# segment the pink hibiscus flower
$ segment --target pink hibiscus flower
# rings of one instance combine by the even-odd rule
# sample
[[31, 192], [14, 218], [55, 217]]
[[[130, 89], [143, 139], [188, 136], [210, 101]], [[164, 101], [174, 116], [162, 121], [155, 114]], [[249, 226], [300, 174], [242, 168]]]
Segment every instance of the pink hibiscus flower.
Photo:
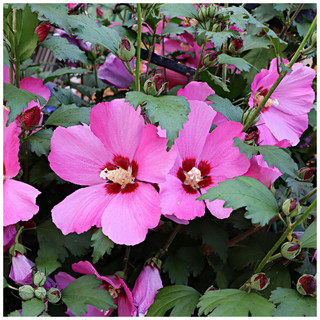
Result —
[[[135, 309], [133, 305], [133, 301], [132, 294], [128, 287], [123, 279], [116, 275], [108, 276], [101, 276], [92, 265], [89, 261], [81, 261], [72, 265], [72, 269], [76, 272], [83, 274], [95, 274], [97, 277], [97, 279], [102, 281], [101, 289], [107, 290], [113, 298], [115, 303], [118, 307], [118, 316], [132, 316]], [[55, 277], [56, 282], [59, 289], [62, 290], [70, 283], [76, 279], [64, 272], [59, 272]], [[88, 305], [88, 311], [84, 316], [110, 316], [115, 309], [111, 308], [107, 311], [101, 311], [92, 306]], [[72, 316], [73, 314], [68, 310], [66, 313]]]
[[3, 120], [3, 168], [4, 172], [3, 191], [3, 225], [8, 226], [16, 223], [20, 221], [27, 221], [38, 212], [39, 208], [35, 203], [37, 196], [41, 193], [37, 189], [25, 183], [12, 179], [19, 173], [20, 167], [18, 156], [20, 142], [18, 137], [20, 130], [14, 121], [7, 128], [6, 124], [8, 117], [8, 111], [4, 109]]
[[[308, 67], [304, 66], [300, 63], [295, 63], [292, 68], [293, 71], [289, 74], [287, 74], [268, 100], [261, 112], [260, 119], [257, 124], [262, 142], [262, 144], [269, 145], [274, 145], [285, 139], [289, 141], [290, 145], [298, 145], [301, 134], [308, 128], [308, 112], [312, 109], [312, 105], [314, 100], [315, 94], [312, 88], [312, 82], [315, 76], [315, 71]], [[271, 61], [269, 70], [263, 69], [256, 76], [251, 86], [252, 92], [249, 101], [250, 108], [256, 108], [261, 102], [278, 77], [276, 58]], [[284, 64], [289, 62], [284, 59]]]
[[166, 139], [159, 137], [157, 133], [157, 128], [151, 124], [145, 125], [140, 110], [136, 110], [122, 99], [118, 99], [111, 102], [97, 104], [91, 111], [90, 126], [75, 126], [67, 128], [58, 127], [54, 132], [51, 142], [51, 152], [48, 158], [52, 169], [63, 179], [79, 185], [85, 185], [90, 187], [80, 189], [74, 192], [53, 208], [52, 213], [53, 221], [64, 234], [73, 232], [82, 233], [95, 225], [102, 228], [103, 233], [118, 244], [134, 245], [143, 241], [149, 229], [157, 226], [161, 215], [159, 194], [150, 183], [159, 183], [165, 181], [165, 177], [172, 165], [176, 155], [174, 150], [166, 153]]
[[16, 229], [15, 225], [9, 225], [5, 227], [3, 227], [3, 250], [4, 252], [13, 245], [15, 240], [16, 234]]
[[226, 218], [231, 214], [232, 208], [223, 208], [224, 200], [217, 200], [210, 202], [206, 200], [206, 202], [195, 200], [208, 189], [227, 179], [244, 174], [249, 169], [249, 162], [244, 154], [240, 155], [238, 149], [233, 146], [233, 138], [238, 137], [243, 140], [245, 135], [242, 131], [242, 124], [231, 121], [225, 122], [209, 133], [215, 113], [211, 107], [204, 102], [189, 99], [191, 111], [189, 115], [189, 120], [184, 127], [175, 143], [178, 151], [178, 155], [174, 165], [167, 177], [166, 182], [160, 184], [160, 202], [163, 215], [175, 215], [178, 219], [189, 220], [203, 216], [205, 212], [205, 204], [212, 214], [221, 219]]

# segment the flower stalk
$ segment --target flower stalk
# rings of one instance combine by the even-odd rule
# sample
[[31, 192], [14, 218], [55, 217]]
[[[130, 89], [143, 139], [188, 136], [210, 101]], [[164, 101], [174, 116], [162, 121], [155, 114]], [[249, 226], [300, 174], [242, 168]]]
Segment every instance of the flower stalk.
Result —
[[141, 46], [141, 32], [142, 26], [141, 11], [141, 7], [140, 3], [137, 3], [137, 9], [138, 25], [137, 44], [136, 57], [136, 61], [135, 80], [135, 87], [136, 91], [140, 91], [140, 66]]

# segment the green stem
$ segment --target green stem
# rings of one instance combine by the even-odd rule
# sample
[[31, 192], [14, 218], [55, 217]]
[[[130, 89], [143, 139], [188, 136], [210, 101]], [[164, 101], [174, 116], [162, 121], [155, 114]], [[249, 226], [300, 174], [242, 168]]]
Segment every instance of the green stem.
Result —
[[140, 91], [140, 66], [141, 46], [141, 30], [142, 26], [141, 13], [141, 7], [140, 3], [137, 3], [137, 7], [138, 27], [137, 42], [136, 57], [136, 61], [135, 80], [135, 87], [136, 91]]
[[94, 60], [93, 67], [94, 69], [95, 83], [96, 88], [98, 88], [98, 80], [97, 71], [96, 60]]
[[23, 155], [24, 165], [24, 182], [28, 183], [28, 135], [25, 131], [24, 138], [24, 151]]
[[19, 238], [21, 233], [24, 228], [22, 225], [17, 232], [15, 239], [15, 243], [19, 243]]
[[269, 258], [268, 262], [270, 262], [274, 260], [282, 257], [282, 254], [280, 253], [278, 253], [274, 255]]
[[[270, 259], [270, 258], [291, 232], [308, 217], [314, 207], [316, 206], [317, 200], [314, 200], [310, 206], [307, 209], [301, 216], [300, 218], [296, 220], [293, 224], [288, 226], [288, 227], [279, 239], [275, 244], [270, 250], [260, 263], [256, 269], [255, 268], [254, 274], [261, 272], [261, 271]], [[239, 290], [243, 290], [247, 288], [247, 284], [249, 281], [248, 279], [245, 284]]]
[[148, 79], [149, 71], [151, 60], [152, 52], [153, 54], [156, 38], [156, 31], [154, 30], [153, 29], [152, 45], [149, 49], [148, 54], [147, 70], [146, 71], [145, 81], [149, 80]]
[[[256, 118], [272, 94], [283, 79], [287, 73], [286, 71], [281, 71], [276, 81], [272, 86], [260, 104], [257, 108], [252, 114], [247, 121], [243, 128], [244, 133], [248, 128], [249, 128], [251, 124]], [[307, 41], [316, 27], [317, 20], [317, 16], [316, 16], [311, 25], [306, 35], [297, 50], [294, 55], [291, 59], [287, 67], [290, 69], [294, 63], [295, 63], [299, 56]]]
[[205, 51], [208, 40], [208, 37], [206, 37], [204, 42], [203, 47], [201, 51], [200, 57], [198, 63], [197, 68], [195, 74], [193, 78], [193, 81], [197, 81], [196, 80], [200, 70], [201, 63], [203, 58], [204, 52]]
[[305, 202], [311, 197], [315, 194], [316, 194], [317, 190], [317, 188], [314, 188], [312, 191], [302, 198], [301, 199], [300, 201], [299, 199], [299, 203], [301, 204]]
[[10, 84], [13, 85], [14, 84], [13, 75], [13, 69], [14, 69], [12, 61], [10, 61]]
[[[162, 39], [162, 54], [164, 57], [165, 53], [165, 36], [163, 36]], [[166, 82], [166, 68], [163, 68], [164, 82]], [[163, 30], [165, 27], [165, 16], [163, 16]]]
[[176, 236], [180, 230], [181, 226], [182, 225], [176, 225], [174, 229], [167, 240], [163, 248], [160, 249], [155, 256], [155, 258], [159, 259], [160, 258], [165, 254], [167, 253], [169, 247]]

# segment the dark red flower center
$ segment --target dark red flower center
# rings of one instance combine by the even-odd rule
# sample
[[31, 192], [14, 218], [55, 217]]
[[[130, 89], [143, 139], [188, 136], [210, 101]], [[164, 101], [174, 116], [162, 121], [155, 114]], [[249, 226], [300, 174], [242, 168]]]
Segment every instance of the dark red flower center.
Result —
[[310, 295], [310, 294], [314, 294], [316, 291], [316, 281], [313, 277], [309, 275], [305, 275], [305, 276], [300, 278], [299, 282], [302, 286], [305, 292]]
[[29, 128], [39, 124], [41, 117], [41, 112], [39, 107], [37, 106], [35, 106], [25, 111], [21, 117], [21, 122], [24, 122], [26, 127]]
[[131, 47], [130, 42], [127, 40], [129, 39], [123, 38], [121, 42], [123, 47], [128, 51], [130, 51]]

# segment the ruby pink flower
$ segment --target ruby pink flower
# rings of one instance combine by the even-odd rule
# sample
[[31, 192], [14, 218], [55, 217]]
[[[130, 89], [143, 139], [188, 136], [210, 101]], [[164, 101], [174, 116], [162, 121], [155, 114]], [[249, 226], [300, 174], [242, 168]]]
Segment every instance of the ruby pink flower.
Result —
[[156, 127], [150, 124], [146, 125], [140, 113], [122, 99], [97, 104], [91, 111], [90, 126], [75, 126], [66, 128], [58, 127], [53, 134], [51, 142], [51, 152], [48, 158], [52, 169], [63, 179], [79, 185], [90, 186], [76, 191], [53, 208], [52, 213], [53, 221], [64, 234], [74, 232], [81, 233], [86, 231], [95, 225], [102, 228], [103, 233], [118, 244], [134, 245], [143, 241], [149, 229], [157, 227], [161, 215], [159, 194], [150, 183], [159, 183], [165, 181], [165, 177], [172, 165], [176, 156], [174, 150], [166, 152], [166, 139], [158, 136]]
[[18, 174], [20, 167], [18, 156], [20, 142], [18, 137], [20, 130], [14, 121], [7, 128], [6, 124], [8, 117], [8, 111], [4, 109], [3, 122], [3, 166], [4, 170], [3, 193], [3, 225], [8, 226], [16, 223], [20, 221], [27, 221], [38, 212], [39, 208], [35, 203], [37, 196], [41, 193], [37, 189], [25, 183], [12, 179]]
[[[312, 82], [315, 76], [315, 72], [312, 68], [307, 67], [300, 63], [295, 63], [292, 67], [292, 72], [286, 75], [268, 100], [261, 112], [260, 119], [257, 124], [262, 142], [262, 144], [274, 145], [279, 142], [285, 139], [289, 140], [290, 144], [294, 146], [298, 144], [301, 135], [308, 128], [308, 112], [312, 109], [312, 105], [314, 100], [315, 94], [312, 88]], [[251, 86], [252, 92], [249, 102], [250, 108], [256, 108], [261, 102], [278, 77], [277, 66], [277, 62], [274, 58], [271, 62], [269, 70], [263, 69], [256, 76]], [[284, 63], [288, 63], [288, 60], [284, 60]]]
[[32, 269], [35, 265], [34, 263], [25, 256], [20, 253], [16, 251], [14, 256], [12, 256], [12, 263], [9, 276], [11, 279], [17, 283], [23, 283], [32, 284]]
[[50, 23], [42, 22], [36, 27], [35, 31], [39, 36], [39, 42], [43, 42], [46, 39], [51, 27], [51, 25]]
[[153, 303], [156, 295], [159, 289], [163, 288], [162, 281], [160, 275], [159, 269], [154, 265], [150, 265], [145, 266], [138, 277], [136, 281], [132, 292], [133, 298], [133, 302], [135, 309], [134, 316], [145, 316], [147, 313], [149, 308]]
[[[10, 68], [9, 68], [5, 65], [3, 63], [3, 82], [8, 83], [6, 84], [10, 84]], [[15, 78], [15, 74], [13, 71], [13, 79]]]
[[16, 233], [16, 229], [15, 225], [9, 225], [3, 228], [3, 250], [4, 252], [13, 245], [15, 238], [17, 231]]
[[175, 143], [178, 153], [175, 163], [167, 177], [166, 182], [160, 184], [160, 201], [163, 215], [170, 215], [174, 214], [178, 219], [189, 220], [203, 216], [205, 212], [205, 204], [212, 214], [220, 219], [226, 218], [231, 214], [232, 208], [223, 208], [224, 200], [217, 200], [210, 202], [207, 199], [205, 202], [196, 200], [203, 193], [208, 189], [227, 179], [244, 174], [249, 169], [249, 162], [244, 154], [240, 155], [238, 148], [233, 147], [233, 138], [238, 137], [243, 140], [242, 125], [239, 123], [231, 121], [225, 122], [209, 133], [215, 113], [211, 107], [204, 102], [189, 99], [191, 111], [189, 115], [189, 120], [184, 127]]

